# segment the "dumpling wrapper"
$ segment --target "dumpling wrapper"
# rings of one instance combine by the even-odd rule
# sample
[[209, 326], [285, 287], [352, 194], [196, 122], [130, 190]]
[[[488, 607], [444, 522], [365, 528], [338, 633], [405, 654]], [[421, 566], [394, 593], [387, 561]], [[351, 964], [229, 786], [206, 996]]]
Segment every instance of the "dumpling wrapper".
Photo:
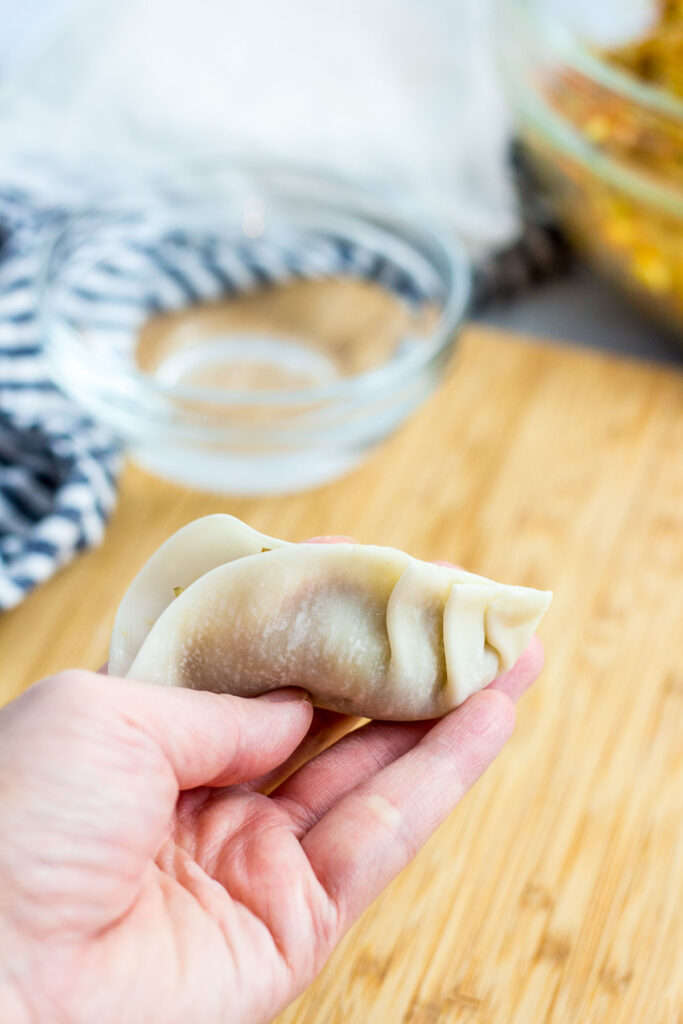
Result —
[[441, 717], [514, 664], [530, 640], [552, 597], [551, 593], [500, 584], [461, 570], [425, 563], [395, 549], [359, 544], [292, 544], [262, 535], [229, 515], [213, 515], [186, 525], [161, 546], [134, 579], [117, 612], [110, 650], [109, 673], [156, 683], [250, 696], [285, 686], [305, 687], [318, 707], [370, 718], [410, 720]]

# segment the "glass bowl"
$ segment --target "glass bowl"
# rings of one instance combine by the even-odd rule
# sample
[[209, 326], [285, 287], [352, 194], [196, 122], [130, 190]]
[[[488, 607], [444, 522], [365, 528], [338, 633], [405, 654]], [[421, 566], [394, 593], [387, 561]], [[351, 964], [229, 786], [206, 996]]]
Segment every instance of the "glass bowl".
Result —
[[[683, 100], [671, 89], [643, 80], [629, 67], [638, 52], [649, 58], [648, 72], [654, 80], [664, 69], [665, 46], [658, 47], [655, 25], [660, 3], [618, 0], [497, 0], [496, 18], [500, 62], [530, 168], [571, 240], [602, 273], [681, 334], [683, 330]], [[644, 47], [633, 40], [648, 39], [648, 32], [654, 39]]]
[[436, 387], [466, 312], [470, 282], [468, 259], [459, 242], [371, 189], [308, 170], [255, 165], [190, 168], [87, 210], [63, 223], [46, 255], [41, 277], [42, 328], [52, 373], [59, 386], [127, 445], [134, 459], [153, 472], [199, 489], [238, 494], [274, 494], [311, 487], [345, 473], [398, 426]]

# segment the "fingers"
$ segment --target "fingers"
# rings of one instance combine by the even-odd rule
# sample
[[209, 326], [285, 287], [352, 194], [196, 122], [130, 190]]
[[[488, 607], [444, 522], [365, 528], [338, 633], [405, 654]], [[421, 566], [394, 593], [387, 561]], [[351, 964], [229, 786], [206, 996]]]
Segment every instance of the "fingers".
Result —
[[[330, 746], [331, 738], [324, 745], [328, 749], [314, 757], [314, 746], [307, 751], [307, 756], [299, 759], [300, 768], [295, 773], [295, 763], [288, 765], [289, 771], [280, 775], [280, 780], [286, 780], [275, 790], [272, 785], [269, 790], [278, 803], [287, 808], [293, 820], [296, 833], [301, 837], [339, 800], [359, 784], [412, 748], [435, 723], [430, 721], [409, 723], [375, 722], [366, 725]], [[515, 700], [529, 687], [541, 670], [543, 659], [543, 648], [535, 637], [512, 670], [496, 679], [488, 688], [498, 690]]]
[[363, 719], [317, 708], [314, 708], [312, 721], [308, 732], [294, 752], [280, 765], [263, 776], [253, 780], [247, 784], [248, 788], [267, 794], [272, 792], [275, 788], [303, 765], [310, 761], [361, 723]]
[[433, 721], [404, 723], [372, 722], [347, 735], [292, 774], [270, 794], [276, 803], [287, 810], [293, 821], [295, 834], [300, 838], [337, 802], [364, 780], [368, 779], [414, 746], [433, 725]]
[[170, 687], [166, 688], [137, 684], [145, 689], [131, 695], [131, 707], [126, 708], [146, 731], [152, 732], [173, 767], [181, 790], [202, 786], [225, 786], [243, 782], [271, 771], [287, 759], [306, 735], [312, 716], [311, 701], [304, 691], [292, 689], [279, 690], [249, 699]]
[[247, 699], [221, 694], [143, 683], [128, 679], [117, 679], [79, 670], [63, 673], [38, 685], [46, 691], [53, 714], [65, 711], [76, 721], [86, 713], [89, 721], [100, 720], [99, 732], [104, 733], [108, 728], [122, 738], [146, 737], [158, 746], [172, 768], [180, 790], [202, 785], [223, 786], [244, 781], [271, 770], [287, 758], [306, 735], [312, 716], [312, 707], [304, 691], [291, 689], [274, 691], [257, 698]]
[[412, 749], [341, 799], [304, 837], [302, 844], [316, 875], [338, 908], [342, 932], [403, 868], [491, 762], [509, 737], [514, 726], [514, 706], [507, 696], [495, 690], [485, 690], [471, 697], [460, 707], [433, 726]]

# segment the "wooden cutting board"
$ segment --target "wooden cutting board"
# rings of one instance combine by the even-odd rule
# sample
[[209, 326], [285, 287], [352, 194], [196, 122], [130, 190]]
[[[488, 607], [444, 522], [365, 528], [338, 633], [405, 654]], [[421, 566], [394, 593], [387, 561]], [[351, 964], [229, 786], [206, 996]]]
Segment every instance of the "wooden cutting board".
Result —
[[669, 371], [471, 328], [465, 335], [449, 380], [410, 423], [350, 477], [311, 493], [269, 500], [228, 500], [184, 491], [130, 469], [124, 474], [120, 503], [102, 547], [80, 559], [0, 621], [0, 699], [9, 700], [36, 678], [69, 665], [97, 666], [104, 661], [115, 608], [133, 573], [167, 535], [194, 516], [228, 510], [264, 531], [295, 540], [325, 533], [349, 533], [361, 540], [404, 547], [420, 557], [449, 559], [497, 579], [555, 590], [555, 600], [541, 629], [548, 659], [542, 678], [519, 707], [517, 732], [500, 758], [412, 864], [351, 931], [312, 988], [279, 1019], [282, 1024], [538, 1024], [542, 1022], [679, 1024], [683, 1017], [683, 774], [683, 377]]

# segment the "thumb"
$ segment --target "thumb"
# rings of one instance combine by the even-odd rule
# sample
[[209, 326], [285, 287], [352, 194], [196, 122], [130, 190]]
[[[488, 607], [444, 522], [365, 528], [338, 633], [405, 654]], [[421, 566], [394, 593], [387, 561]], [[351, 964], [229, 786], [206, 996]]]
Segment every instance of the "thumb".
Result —
[[[169, 766], [180, 790], [204, 785], [223, 786], [250, 780], [276, 768], [294, 751], [308, 731], [313, 713], [309, 697], [303, 690], [289, 688], [248, 699], [222, 694], [156, 685], [79, 670], [70, 670], [36, 684], [0, 712], [0, 723], [7, 748], [14, 733], [20, 751], [32, 745], [18, 742], [25, 731], [38, 730], [46, 742], [58, 732], [57, 723], [72, 723], [74, 732], [88, 741], [88, 746], [115, 737], [125, 741], [121, 749], [135, 749], [136, 736], [157, 749]], [[40, 723], [50, 721], [51, 729], [38, 729]]]
[[107, 688], [131, 726], [148, 734], [161, 748], [174, 773], [180, 790], [203, 786], [224, 786], [245, 782], [277, 767], [295, 750], [308, 731], [313, 713], [311, 701], [305, 691], [292, 688], [273, 691], [256, 698], [242, 698], [230, 695], [143, 683], [128, 679], [95, 677], [95, 686]]
[[145, 870], [164, 836], [180, 789], [236, 783], [267, 772], [289, 756], [307, 732], [313, 710], [302, 690], [279, 691], [254, 700], [154, 685], [71, 670], [37, 684], [0, 710], [0, 889], [8, 893], [5, 912], [35, 934], [56, 934], [60, 928], [72, 934], [93, 934], [120, 917], [138, 896]]

